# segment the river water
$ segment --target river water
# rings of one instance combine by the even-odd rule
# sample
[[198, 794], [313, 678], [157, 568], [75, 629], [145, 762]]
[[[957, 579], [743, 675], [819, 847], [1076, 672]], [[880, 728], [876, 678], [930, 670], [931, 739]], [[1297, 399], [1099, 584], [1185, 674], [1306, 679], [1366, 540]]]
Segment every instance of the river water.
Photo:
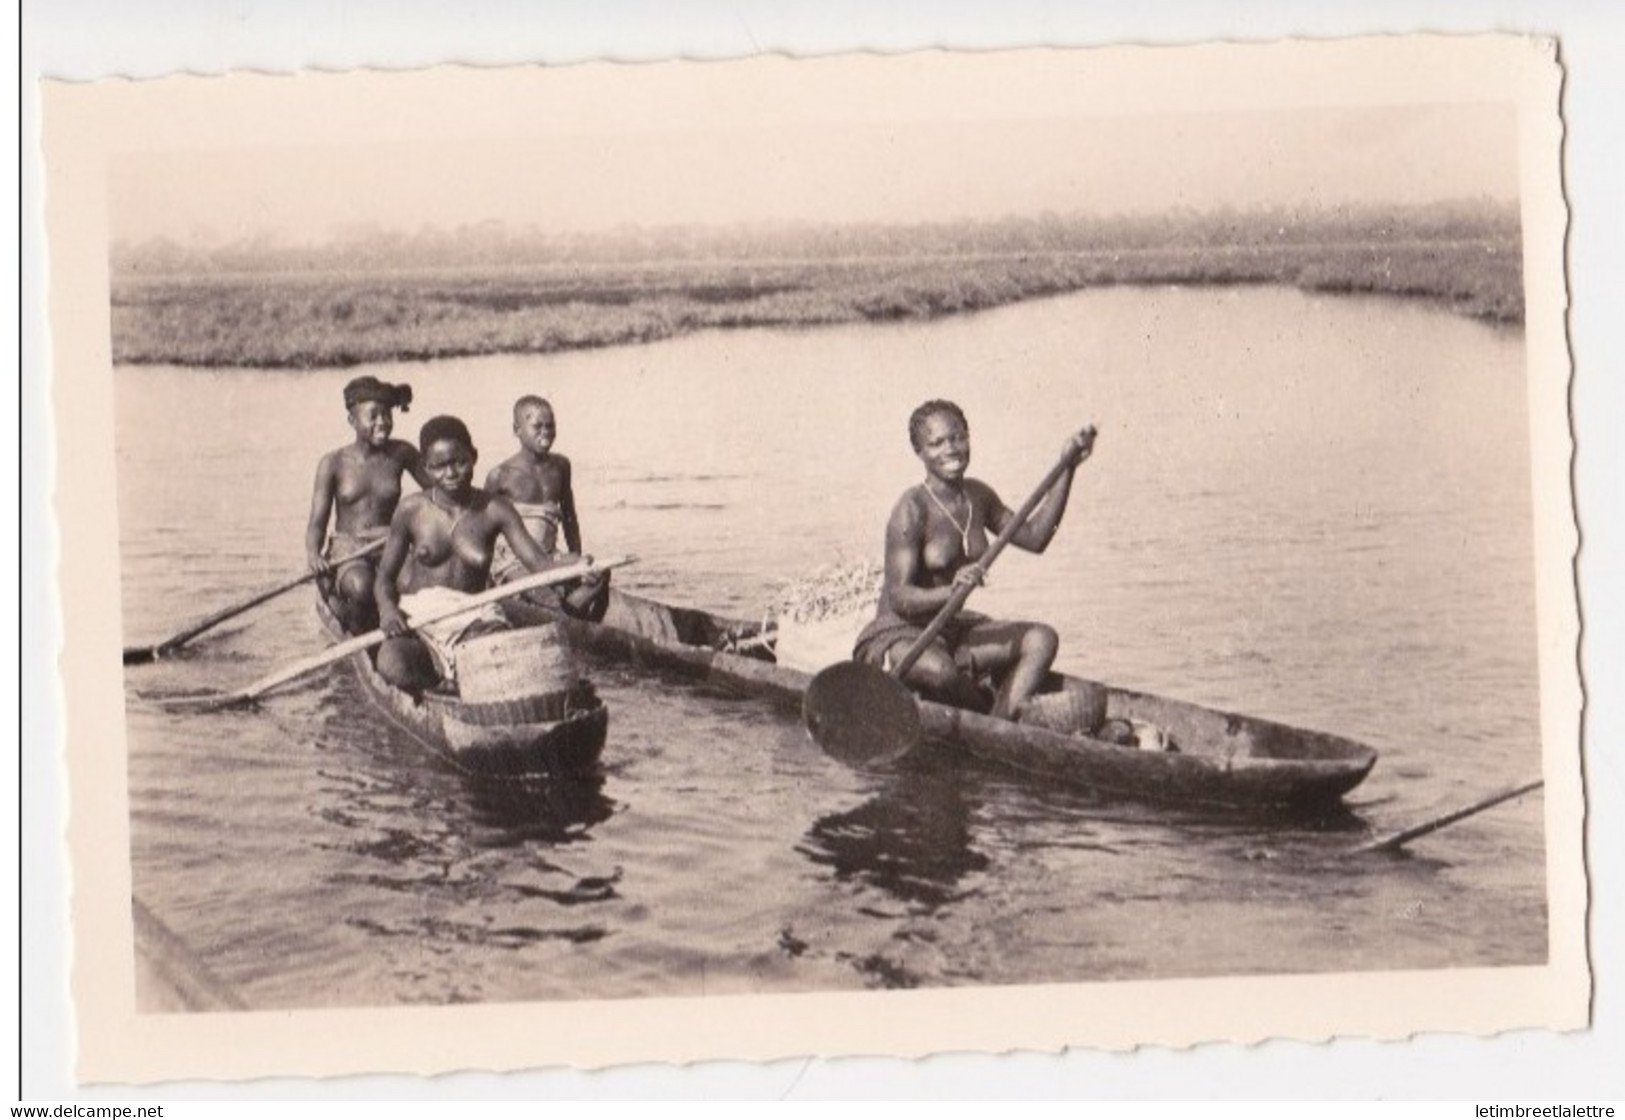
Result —
[[[196, 644], [186, 658], [127, 671], [134, 889], [252, 1007], [291, 1007], [609, 997], [1524, 964], [1546, 959], [1547, 928], [1540, 798], [1528, 797], [1427, 838], [1407, 857], [1349, 860], [1339, 853], [1367, 833], [1409, 824], [1540, 771], [1524, 337], [1418, 304], [1260, 288], [1134, 288], [1083, 293], [923, 324], [706, 333], [639, 348], [369, 367], [366, 372], [414, 384], [418, 404], [396, 424], [407, 439], [436, 411], [467, 419], [487, 467], [513, 450], [507, 412], [517, 395], [540, 391], [555, 403], [589, 551], [642, 556], [616, 580], [659, 598], [747, 616], [759, 614], [781, 582], [836, 560], [876, 555], [890, 503], [922, 474], [905, 437], [907, 412], [928, 396], [957, 399], [972, 421], [973, 471], [1015, 506], [1082, 422], [1102, 431], [1059, 536], [1044, 558], [1009, 552], [975, 606], [992, 613], [1048, 618], [1062, 634], [1061, 667], [1103, 680], [1361, 739], [1382, 754], [1344, 821], [1290, 826], [1177, 813], [1047, 788], [991, 769], [927, 761], [895, 773], [857, 773], [825, 757], [790, 717], [751, 702], [601, 664], [593, 675], [613, 714], [600, 780], [521, 794], [479, 789], [380, 725], [346, 671], [333, 671], [255, 711], [174, 716], [136, 699], [135, 690], [233, 687], [319, 646], [309, 600], [289, 594]], [[117, 370], [119, 489], [127, 639], [153, 641], [185, 619], [300, 569], [311, 472], [320, 453], [347, 440], [339, 388], [360, 370], [300, 372], [127, 367]]]

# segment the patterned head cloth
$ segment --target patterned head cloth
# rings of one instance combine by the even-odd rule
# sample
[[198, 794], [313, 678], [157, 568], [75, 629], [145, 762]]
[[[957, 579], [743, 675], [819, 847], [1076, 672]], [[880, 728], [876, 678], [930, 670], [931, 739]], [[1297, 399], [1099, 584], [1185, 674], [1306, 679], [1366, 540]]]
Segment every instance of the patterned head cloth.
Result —
[[353, 379], [344, 388], [344, 402], [347, 409], [366, 401], [373, 401], [407, 412], [413, 398], [412, 386], [404, 384], [397, 385], [382, 381], [369, 375]]

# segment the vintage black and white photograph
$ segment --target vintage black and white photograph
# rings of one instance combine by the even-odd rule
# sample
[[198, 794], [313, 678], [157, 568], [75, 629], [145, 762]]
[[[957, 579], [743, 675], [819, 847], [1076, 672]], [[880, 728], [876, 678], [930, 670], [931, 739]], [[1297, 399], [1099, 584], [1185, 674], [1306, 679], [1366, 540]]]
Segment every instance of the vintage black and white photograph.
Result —
[[[124, 737], [99, 903], [128, 958], [132, 1020], [199, 1034], [285, 1012], [660, 1005], [679, 1022], [730, 996], [736, 1032], [761, 996], [869, 995], [893, 1017], [902, 991], [1076, 1006], [1058, 1041], [1144, 1042], [1338, 1031], [1342, 1012], [1228, 1031], [1178, 1011], [1187, 980], [1293, 1000], [1292, 981], [1439, 992], [1425, 1014], [1346, 1022], [1393, 1035], [1466, 1014], [1448, 984], [1516, 982], [1489, 1029], [1584, 1020], [1585, 974], [1577, 820], [1579, 723], [1562, 327], [1555, 58], [1536, 39], [664, 64], [660, 66], [198, 78], [49, 91], [46, 135], [104, 113], [93, 230], [104, 272], [91, 297], [57, 304], [91, 357], [57, 376], [110, 390], [78, 439], [112, 472], [83, 507], [116, 608], [97, 624], [123, 651], [106, 718]], [[490, 1063], [544, 1064], [578, 1055], [508, 1038]], [[53, 196], [53, 230], [80, 219], [72, 188]], [[1147, 1020], [1089, 1021], [1129, 1001]]]

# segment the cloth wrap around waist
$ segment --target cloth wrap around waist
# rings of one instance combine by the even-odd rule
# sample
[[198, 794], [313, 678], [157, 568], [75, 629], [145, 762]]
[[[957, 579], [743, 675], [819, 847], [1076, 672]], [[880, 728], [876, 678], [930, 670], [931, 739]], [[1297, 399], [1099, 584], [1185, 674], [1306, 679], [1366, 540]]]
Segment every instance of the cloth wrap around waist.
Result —
[[508, 622], [496, 603], [487, 603], [481, 607], [421, 626], [415, 621], [418, 617], [440, 613], [472, 598], [469, 593], [446, 587], [429, 587], [401, 597], [399, 607], [413, 633], [428, 649], [441, 676], [449, 683], [456, 680], [456, 653], [458, 645], [469, 638], [498, 629], [508, 629]]
[[[538, 503], [513, 502], [527, 532], [548, 556], [558, 555], [558, 537], [562, 516], [562, 505], [554, 499]], [[528, 570], [503, 537], [499, 536], [494, 546], [491, 570], [493, 582], [502, 583], [525, 575]]]
[[354, 556], [360, 550], [388, 536], [390, 526], [384, 525], [353, 531], [334, 531], [326, 542], [325, 555], [329, 561], [336, 561], [332, 573], [336, 578], [352, 565], [361, 564], [370, 565], [375, 562], [376, 555]]
[[[888, 671], [924, 632], [927, 627], [917, 626], [891, 611], [883, 610], [857, 635], [852, 654], [853, 660], [877, 666]], [[950, 620], [928, 648], [941, 648], [963, 670], [974, 678], [978, 673], [967, 651], [962, 652], [960, 646], [976, 627], [991, 621], [990, 617], [979, 613], [962, 611]]]

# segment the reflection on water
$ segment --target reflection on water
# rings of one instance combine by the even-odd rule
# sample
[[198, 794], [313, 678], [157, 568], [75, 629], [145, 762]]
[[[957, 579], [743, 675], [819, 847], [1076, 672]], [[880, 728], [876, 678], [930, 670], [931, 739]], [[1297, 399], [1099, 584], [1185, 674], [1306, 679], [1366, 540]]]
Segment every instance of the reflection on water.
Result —
[[[627, 589], [754, 619], [783, 583], [837, 559], [876, 554], [890, 503], [918, 476], [904, 421], [922, 398], [953, 397], [970, 413], [977, 473], [1011, 501], [1027, 491], [1077, 423], [1095, 419], [1103, 432], [1057, 540], [1041, 559], [1010, 553], [976, 605], [992, 614], [1047, 618], [1062, 633], [1062, 667], [1125, 685], [1363, 739], [1383, 756], [1343, 821], [1237, 821], [1112, 802], [938, 759], [889, 773], [856, 773], [821, 755], [792, 714], [717, 689], [602, 663], [591, 674], [612, 715], [601, 775], [587, 781], [514, 789], [472, 783], [379, 720], [345, 671], [320, 674], [253, 710], [177, 716], [134, 701], [129, 710], [132, 872], [141, 899], [254, 1007], [613, 997], [1527, 963], [1547, 952], [1540, 798], [1528, 798], [1434, 835], [1413, 857], [1352, 863], [1341, 854], [1365, 829], [1386, 831], [1524, 778], [1540, 764], [1522, 337], [1419, 306], [1261, 289], [1126, 289], [1077, 294], [929, 324], [707, 334], [644, 347], [382, 367], [368, 372], [414, 385], [422, 414], [462, 413], [487, 464], [509, 453], [511, 401], [543, 391], [557, 408], [588, 551], [642, 555], [616, 578]], [[122, 567], [128, 644], [156, 640], [187, 619], [299, 571], [312, 464], [348, 436], [337, 401], [353, 370], [265, 372], [138, 368], [116, 372]], [[127, 671], [131, 688], [156, 692], [232, 688], [311, 651], [320, 640], [309, 602], [296, 593], [271, 601], [168, 661]], [[197, 458], [182, 484], [173, 471], [173, 421], [201, 410], [257, 417], [254, 454], [229, 424], [187, 432]]]
[[611, 817], [615, 804], [603, 794], [604, 778], [598, 776], [503, 784], [469, 779], [471, 819], [479, 830], [477, 843], [486, 848], [514, 847], [529, 842], [563, 844], [587, 840], [591, 827]]
[[856, 878], [907, 905], [928, 913], [964, 897], [963, 878], [988, 868], [988, 858], [972, 848], [971, 806], [967, 803], [963, 780], [954, 770], [936, 762], [908, 766], [886, 780], [879, 793], [854, 808], [822, 816], [811, 825], [802, 851], [813, 863], [830, 868], [838, 882]]

